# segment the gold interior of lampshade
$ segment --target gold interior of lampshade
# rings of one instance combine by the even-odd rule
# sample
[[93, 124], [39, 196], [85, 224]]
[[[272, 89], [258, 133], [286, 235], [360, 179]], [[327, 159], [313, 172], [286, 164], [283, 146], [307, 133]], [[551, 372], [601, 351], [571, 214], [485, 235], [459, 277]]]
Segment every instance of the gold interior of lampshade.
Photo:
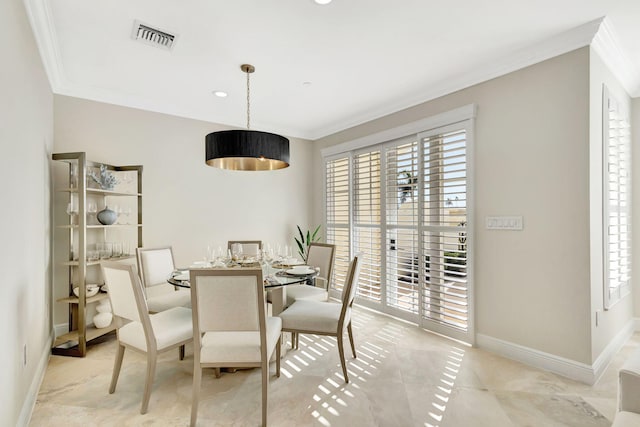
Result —
[[225, 158], [218, 158], [207, 160], [206, 163], [210, 166], [228, 170], [257, 171], [266, 171], [282, 169], [288, 167], [289, 163], [279, 160], [242, 157], [227, 157]]

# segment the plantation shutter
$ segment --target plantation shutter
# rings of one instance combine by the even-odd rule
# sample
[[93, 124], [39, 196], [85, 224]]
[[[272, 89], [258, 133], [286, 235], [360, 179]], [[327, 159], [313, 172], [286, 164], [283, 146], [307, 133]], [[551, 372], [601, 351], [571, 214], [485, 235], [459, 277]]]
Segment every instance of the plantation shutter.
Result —
[[451, 131], [439, 131], [435, 134], [426, 133], [421, 136], [423, 167], [422, 185], [423, 189], [422, 228], [423, 264], [426, 274], [424, 285], [422, 305], [422, 316], [427, 320], [466, 331], [468, 323], [467, 250], [466, 239], [467, 217], [467, 139], [466, 130], [453, 128]]
[[631, 139], [629, 122], [618, 102], [609, 96], [608, 92], [605, 87], [603, 108], [604, 118], [603, 128], [604, 138], [604, 160], [605, 164], [604, 179], [604, 219], [605, 223], [604, 236], [604, 275], [604, 302], [605, 308], [610, 308], [613, 304], [630, 291], [631, 265]]
[[411, 313], [417, 314], [419, 309], [419, 261], [418, 217], [419, 209], [419, 163], [418, 145], [415, 138], [404, 138], [385, 147], [385, 155], [386, 209], [385, 214], [386, 228], [386, 302], [388, 306]]
[[349, 186], [350, 168], [350, 156], [344, 156], [325, 161], [326, 215], [326, 242], [336, 245], [334, 267], [331, 288], [341, 290], [345, 280], [350, 259], [349, 249], [350, 245], [350, 190]]
[[380, 150], [355, 154], [354, 159], [353, 188], [354, 216], [353, 239], [354, 253], [362, 252], [363, 256], [360, 273], [360, 278], [356, 296], [377, 302], [381, 301], [381, 215], [381, 192], [380, 165], [381, 155]]

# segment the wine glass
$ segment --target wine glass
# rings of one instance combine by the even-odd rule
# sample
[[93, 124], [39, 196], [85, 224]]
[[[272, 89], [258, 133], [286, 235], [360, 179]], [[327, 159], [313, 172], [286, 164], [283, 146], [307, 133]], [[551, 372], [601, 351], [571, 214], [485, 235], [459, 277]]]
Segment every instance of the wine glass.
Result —
[[78, 208], [74, 206], [73, 202], [69, 202], [66, 209], [66, 213], [70, 216], [70, 221], [71, 225], [77, 224], [76, 223], [76, 221], [78, 212]]
[[87, 207], [87, 222], [90, 223], [94, 223], [95, 216], [97, 212], [97, 203], [95, 202], [88, 202]]

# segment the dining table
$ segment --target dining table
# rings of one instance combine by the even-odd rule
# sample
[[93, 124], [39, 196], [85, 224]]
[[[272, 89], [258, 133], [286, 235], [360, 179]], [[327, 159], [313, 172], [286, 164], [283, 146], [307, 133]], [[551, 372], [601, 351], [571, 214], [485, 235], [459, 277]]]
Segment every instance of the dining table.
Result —
[[279, 262], [267, 263], [249, 262], [245, 263], [239, 262], [221, 263], [199, 262], [187, 268], [178, 268], [171, 273], [167, 279], [167, 282], [172, 285], [183, 288], [190, 288], [190, 270], [203, 268], [212, 269], [221, 269], [228, 270], [232, 269], [261, 268], [263, 272], [264, 284], [264, 288], [268, 291], [268, 300], [272, 305], [272, 315], [276, 316], [284, 310], [286, 303], [286, 287], [290, 285], [302, 284], [313, 285], [313, 279], [319, 274], [318, 270], [312, 267], [307, 268], [306, 270], [293, 267], [299, 267], [299, 263], [289, 263]]

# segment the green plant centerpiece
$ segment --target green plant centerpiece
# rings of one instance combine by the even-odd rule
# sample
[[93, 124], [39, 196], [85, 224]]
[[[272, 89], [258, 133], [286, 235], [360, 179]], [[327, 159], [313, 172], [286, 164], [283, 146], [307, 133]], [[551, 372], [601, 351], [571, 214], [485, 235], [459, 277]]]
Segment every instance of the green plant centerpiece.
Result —
[[298, 248], [298, 253], [303, 259], [305, 263], [307, 262], [309, 246], [313, 243], [320, 240], [320, 236], [317, 236], [321, 226], [319, 224], [312, 234], [308, 229], [305, 235], [301, 229], [299, 225], [297, 227], [299, 234], [299, 238], [297, 237], [294, 238], [297, 244]]
[[87, 175], [104, 190], [113, 190], [118, 181], [114, 174], [107, 170], [107, 168], [104, 164], [100, 166], [100, 172], [98, 176], [94, 171], [90, 170]]

